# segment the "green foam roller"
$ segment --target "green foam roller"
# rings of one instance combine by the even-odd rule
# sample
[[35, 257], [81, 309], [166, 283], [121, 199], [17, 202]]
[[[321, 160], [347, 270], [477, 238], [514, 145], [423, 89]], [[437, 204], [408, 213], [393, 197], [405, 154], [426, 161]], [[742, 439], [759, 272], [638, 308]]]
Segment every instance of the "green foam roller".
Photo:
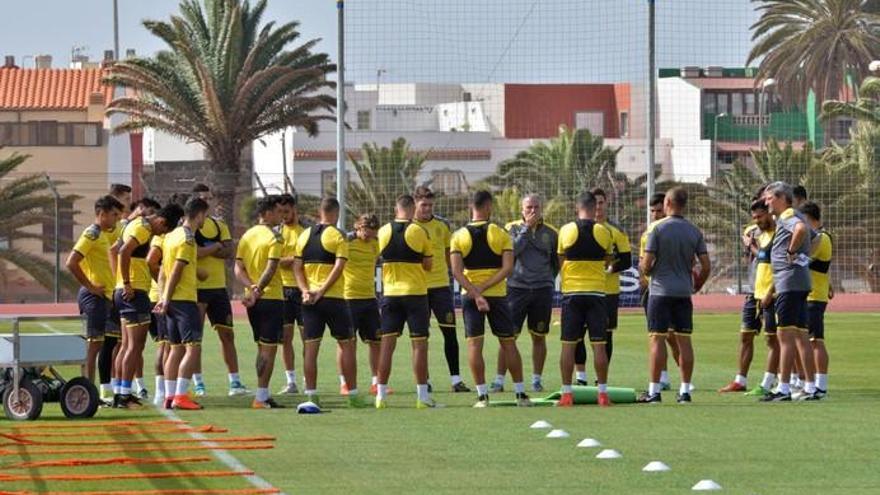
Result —
[[[572, 386], [574, 404], [597, 404], [598, 400], [598, 388], [593, 386]], [[611, 402], [620, 404], [629, 403], [634, 403], [636, 400], [636, 394], [635, 389], [630, 388], [610, 387], [607, 390]], [[558, 391], [544, 398], [547, 400], [558, 400], [562, 394]]]
[[[513, 407], [517, 406], [517, 402], [514, 400], [503, 400], [499, 401], [490, 401], [490, 407]], [[558, 402], [554, 400], [542, 399], [538, 398], [536, 399], [532, 399], [533, 406], [537, 407], [541, 407], [554, 406]]]

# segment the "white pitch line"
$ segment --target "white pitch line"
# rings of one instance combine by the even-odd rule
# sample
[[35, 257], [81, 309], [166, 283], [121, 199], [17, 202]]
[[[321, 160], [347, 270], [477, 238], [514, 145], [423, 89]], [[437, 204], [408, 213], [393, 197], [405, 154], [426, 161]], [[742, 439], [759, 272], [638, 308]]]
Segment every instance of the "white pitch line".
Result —
[[53, 333], [54, 334], [62, 334], [64, 333], [53, 326], [49, 324], [41, 322], [38, 324], [45, 329]]
[[[218, 460], [232, 470], [238, 472], [253, 471], [246, 466], [216, 443], [212, 442], [208, 437], [197, 432], [188, 432], [189, 436], [194, 439], [199, 441], [206, 446], [212, 447], [211, 452]], [[242, 476], [257, 489], [275, 489], [273, 485], [257, 474]], [[177, 421], [183, 421], [174, 412], [157, 407], [157, 410], [167, 418]], [[283, 491], [279, 494], [285, 495]]]

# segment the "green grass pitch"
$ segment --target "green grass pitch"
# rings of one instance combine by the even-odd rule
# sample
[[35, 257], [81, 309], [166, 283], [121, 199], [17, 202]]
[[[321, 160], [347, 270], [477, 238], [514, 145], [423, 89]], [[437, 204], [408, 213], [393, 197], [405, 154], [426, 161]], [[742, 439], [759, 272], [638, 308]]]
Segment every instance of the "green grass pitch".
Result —
[[[722, 484], [725, 493], [760, 494], [880, 494], [880, 392], [877, 361], [878, 314], [828, 314], [826, 340], [831, 354], [830, 398], [818, 403], [762, 404], [738, 394], [721, 396], [714, 391], [731, 379], [735, 371], [739, 324], [737, 314], [697, 315], [694, 342], [697, 360], [694, 382], [697, 388], [692, 405], [676, 405], [673, 393], [665, 393], [663, 405], [619, 405], [607, 410], [588, 405], [562, 410], [551, 408], [473, 410], [474, 394], [450, 394], [440, 332], [431, 338], [431, 367], [436, 399], [448, 407], [436, 410], [416, 410], [407, 338], [399, 343], [391, 383], [394, 390], [387, 410], [348, 410], [338, 396], [333, 341], [325, 338], [319, 370], [319, 389], [329, 414], [302, 417], [290, 409], [266, 411], [249, 410], [250, 397], [225, 398], [226, 380], [216, 337], [206, 329], [203, 362], [209, 397], [204, 398], [205, 411], [178, 414], [195, 425], [210, 424], [230, 428], [230, 435], [276, 435], [275, 450], [230, 452], [245, 465], [286, 493], [524, 493], [671, 494], [688, 492], [697, 481], [708, 478]], [[623, 315], [616, 335], [610, 385], [645, 388], [647, 342], [642, 315]], [[125, 481], [111, 484], [0, 482], [0, 490], [15, 490], [193, 488], [247, 488], [242, 478], [198, 480]], [[240, 319], [237, 334], [242, 375], [246, 385], [253, 387], [254, 347], [245, 321]], [[558, 325], [552, 330], [544, 386], [551, 391], [560, 385], [558, 366]], [[589, 436], [624, 454], [621, 460], [595, 460], [597, 449], [575, 448], [576, 443]], [[545, 430], [531, 430], [528, 425], [541, 418], [572, 434], [567, 440], [544, 439]], [[159, 416], [151, 408], [139, 412], [100, 410], [98, 419]], [[761, 377], [765, 354], [762, 340], [758, 340], [749, 385]], [[642, 466], [657, 459], [672, 467], [667, 473], [641, 473]], [[369, 384], [365, 348], [359, 347], [360, 388]], [[492, 377], [497, 343], [487, 338], [487, 376]], [[519, 338], [527, 378], [531, 374], [529, 338]], [[48, 405], [40, 422], [63, 421], [57, 405]], [[285, 380], [279, 357], [271, 389], [278, 390]], [[217, 462], [180, 467], [189, 470], [227, 469]], [[78, 468], [76, 472], [130, 472], [132, 468]], [[464, 357], [464, 341], [461, 337], [463, 378], [473, 385]], [[22, 460], [15, 456], [0, 457], [0, 472], [10, 462]], [[302, 397], [280, 397], [281, 403], [293, 407]], [[49, 468], [26, 472], [37, 475], [61, 471]], [[12, 423], [0, 419], [0, 431], [8, 431]], [[179, 468], [144, 466], [143, 471]], [[152, 392], [153, 380], [149, 369], [146, 380]], [[495, 398], [512, 399], [512, 391]], [[297, 356], [298, 373], [301, 377], [301, 358]]]

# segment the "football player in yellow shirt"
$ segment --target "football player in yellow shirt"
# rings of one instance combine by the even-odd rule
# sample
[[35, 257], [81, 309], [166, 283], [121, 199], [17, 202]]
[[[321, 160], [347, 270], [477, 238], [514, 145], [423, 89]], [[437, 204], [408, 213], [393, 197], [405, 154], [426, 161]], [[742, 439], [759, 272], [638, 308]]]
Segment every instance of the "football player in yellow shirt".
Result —
[[771, 393], [772, 386], [777, 377], [780, 357], [780, 345], [777, 336], [777, 329], [773, 277], [773, 272], [770, 258], [773, 238], [775, 234], [776, 226], [775, 221], [761, 197], [752, 204], [752, 214], [759, 229], [759, 233], [749, 247], [755, 258], [754, 297], [758, 304], [758, 310], [765, 334], [765, 341], [768, 348], [765, 371], [761, 384], [746, 392], [747, 396], [763, 397]]
[[506, 280], [514, 265], [513, 246], [511, 238], [503, 228], [489, 222], [492, 210], [492, 195], [487, 190], [476, 191], [471, 200], [471, 222], [453, 234], [450, 246], [450, 259], [453, 275], [462, 287], [462, 309], [468, 346], [469, 364], [476, 384], [478, 399], [474, 407], [484, 408], [489, 406], [488, 388], [485, 378], [485, 363], [482, 352], [486, 318], [488, 318], [491, 331], [499, 340], [505, 356], [505, 360], [514, 382], [517, 406], [526, 407], [533, 405], [524, 390], [522, 360], [516, 344], [516, 329], [508, 306]]
[[[738, 372], [731, 382], [719, 389], [719, 393], [744, 392], [748, 389], [747, 378], [754, 352], [754, 337], [760, 333], [764, 316], [761, 306], [761, 300], [767, 292], [759, 290], [759, 285], [763, 285], [765, 281], [758, 281], [758, 266], [768, 261], [761, 257], [761, 239], [764, 232], [773, 230], [773, 220], [767, 209], [766, 204], [759, 198], [755, 198], [750, 208], [752, 222], [743, 229], [742, 241], [749, 259], [749, 280], [753, 290], [745, 296], [742, 311], [738, 367]], [[772, 286], [772, 273], [770, 273], [770, 282]], [[770, 338], [770, 330], [766, 332]], [[755, 292], [761, 293], [756, 297]], [[775, 328], [773, 332], [775, 340]]]
[[324, 198], [319, 207], [320, 223], [304, 230], [297, 241], [294, 268], [297, 284], [302, 294], [305, 394], [312, 402], [319, 404], [317, 389], [317, 358], [325, 328], [329, 326], [331, 335], [337, 340], [337, 345], [341, 348], [343, 374], [349, 389], [348, 402], [350, 407], [366, 407], [358, 394], [357, 381], [356, 347], [349, 313], [344, 298], [344, 269], [348, 256], [348, 243], [344, 235], [335, 225], [338, 221], [340, 205], [336, 198]]
[[124, 335], [121, 360], [122, 366], [118, 396], [113, 399], [118, 408], [140, 407], [140, 401], [131, 395], [131, 383], [138, 368], [142, 365], [144, 344], [151, 322], [151, 306], [148, 294], [152, 278], [146, 258], [150, 248], [149, 244], [153, 235], [161, 235], [176, 228], [183, 213], [180, 205], [168, 204], [153, 215], [136, 217], [127, 224], [120, 239], [119, 258], [117, 273], [117, 284], [114, 296], [124, 327]]
[[630, 240], [623, 228], [610, 220], [608, 214], [608, 199], [605, 191], [599, 187], [591, 190], [596, 199], [596, 221], [612, 232], [612, 261], [606, 271], [606, 294], [605, 298], [608, 315], [608, 321], [606, 351], [610, 366], [613, 353], [613, 336], [618, 324], [619, 297], [621, 292], [620, 283], [620, 273], [633, 267]]
[[402, 334], [405, 323], [409, 329], [412, 346], [413, 369], [417, 386], [417, 409], [437, 407], [428, 390], [428, 374], [427, 357], [430, 314], [428, 304], [426, 273], [431, 271], [433, 250], [427, 231], [412, 221], [415, 211], [415, 201], [410, 195], [401, 195], [396, 199], [395, 220], [383, 226], [379, 231], [378, 235], [382, 264], [383, 295], [381, 305], [381, 325], [380, 332], [382, 343], [375, 408], [384, 408], [393, 355], [398, 337]]
[[800, 207], [801, 212], [817, 235], [813, 242], [811, 256], [810, 271], [812, 287], [807, 299], [808, 319], [808, 329], [816, 364], [816, 384], [817, 394], [824, 396], [827, 392], [828, 366], [829, 357], [824, 341], [824, 317], [828, 302], [834, 297], [833, 289], [830, 283], [829, 270], [832, 259], [833, 244], [831, 236], [824, 229], [821, 218], [821, 208], [815, 202], [805, 201]]
[[[195, 232], [199, 262], [199, 268], [205, 271], [207, 278], [199, 281], [198, 293], [199, 299], [198, 304], [203, 323], [206, 315], [220, 340], [222, 355], [227, 369], [229, 386], [228, 396], [246, 395], [248, 391], [241, 381], [234, 337], [232, 310], [226, 279], [226, 260], [234, 255], [235, 247], [227, 224], [221, 217], [209, 215], [200, 229]], [[195, 184], [192, 190], [194, 197], [198, 197], [208, 203], [210, 209], [217, 210], [213, 193], [207, 184]], [[194, 393], [197, 397], [207, 394], [202, 377], [202, 369], [200, 361], [193, 376]]]
[[78, 294], [79, 311], [84, 317], [88, 344], [85, 371], [89, 380], [94, 381], [96, 359], [103, 344], [104, 336], [108, 321], [111, 317], [113, 278], [109, 260], [110, 236], [124, 206], [111, 196], [103, 196], [94, 203], [95, 222], [85, 229], [71, 251], [66, 262], [66, 267], [81, 285]]
[[[188, 390], [191, 376], [199, 360], [198, 355], [201, 351], [203, 328], [197, 305], [197, 247], [194, 234], [202, 225], [207, 215], [208, 203], [198, 198], [192, 198], [185, 204], [183, 224], [168, 233], [163, 241], [163, 254], [162, 267], [164, 284], [162, 294], [153, 311], [164, 316], [170, 349], [164, 368], [166, 384], [165, 409], [197, 410], [203, 407], [188, 397]], [[170, 204], [164, 208], [181, 208], [175, 204]]]
[[[434, 193], [427, 186], [418, 186], [413, 195], [416, 207], [414, 220], [416, 224], [424, 228], [428, 233], [433, 247], [432, 268], [427, 274], [428, 294], [428, 302], [430, 310], [436, 319], [444, 340], [444, 353], [448, 367], [453, 392], [470, 392], [469, 388], [464, 384], [460, 376], [459, 344], [457, 338], [454, 301], [449, 272], [449, 247], [451, 232], [448, 222], [434, 214]], [[429, 379], [429, 391], [432, 385]]]
[[[164, 362], [168, 355], [169, 348], [164, 315], [153, 311], [150, 331], [156, 345], [156, 355], [154, 364], [155, 382], [155, 393], [153, 401], [155, 406], [162, 407], [166, 398], [164, 375]], [[147, 262], [153, 278], [151, 282], [150, 299], [154, 306], [160, 300], [163, 288], [164, 280], [162, 269], [163, 248], [165, 235], [153, 236], [150, 245], [150, 250], [147, 256]]]
[[296, 196], [291, 194], [282, 194], [279, 198], [282, 219], [281, 232], [283, 241], [282, 256], [279, 269], [281, 274], [284, 296], [284, 309], [282, 345], [282, 360], [285, 367], [286, 385], [279, 393], [292, 395], [298, 393], [298, 388], [296, 384], [296, 377], [293, 340], [296, 325], [302, 328], [302, 295], [297, 285], [293, 269], [296, 245], [299, 236], [305, 228], [300, 221]]
[[282, 340], [284, 303], [281, 276], [278, 270], [282, 254], [283, 242], [282, 236], [277, 226], [281, 221], [281, 209], [278, 196], [266, 196], [257, 201], [256, 207], [259, 218], [258, 224], [248, 230], [240, 239], [236, 253], [235, 272], [237, 278], [245, 287], [245, 295], [241, 302], [247, 307], [248, 318], [252, 328], [254, 340], [258, 347], [256, 366], [258, 385], [252, 407], [256, 409], [268, 409], [282, 407], [270, 397], [269, 386], [276, 356], [276, 351]]
[[[123, 360], [127, 343], [127, 334], [121, 330], [120, 309], [114, 300], [113, 309], [113, 325], [108, 327], [105, 340], [99, 356], [99, 373], [102, 378], [102, 398], [111, 393], [118, 395], [123, 367]], [[122, 245], [120, 239], [124, 229], [132, 219], [142, 216], [154, 215], [161, 207], [158, 202], [150, 198], [144, 197], [128, 205], [131, 200], [131, 187], [121, 184], [114, 184], [111, 188], [111, 195], [117, 194], [120, 201], [124, 201], [124, 210], [111, 235], [113, 245], [110, 250], [111, 267], [116, 280], [119, 250]], [[137, 366], [135, 377], [132, 387], [132, 391], [137, 394], [139, 398], [146, 399], [148, 394], [143, 384], [143, 361], [139, 360]]]
[[563, 295], [561, 303], [561, 326], [562, 350], [560, 360], [562, 384], [562, 394], [557, 406], [570, 408], [574, 403], [571, 383], [575, 362], [576, 346], [588, 334], [593, 353], [598, 386], [598, 405], [605, 407], [610, 405], [607, 389], [608, 360], [605, 347], [607, 335], [608, 316], [605, 304], [606, 276], [606, 266], [612, 258], [614, 241], [612, 232], [596, 220], [597, 198], [590, 192], [583, 192], [577, 200], [577, 220], [565, 225], [560, 229], [557, 253], [560, 257], [561, 290]]
[[[381, 341], [377, 333], [381, 325], [377, 300], [375, 279], [377, 262], [379, 257], [379, 249], [377, 234], [380, 227], [378, 217], [373, 214], [362, 214], [354, 222], [354, 231], [348, 234], [349, 250], [349, 258], [344, 267], [344, 296], [350, 313], [354, 331], [369, 348], [369, 362], [372, 378], [370, 392], [374, 395], [378, 393], [378, 370], [381, 348]], [[339, 375], [342, 395], [348, 395], [348, 389], [342, 370], [342, 356], [341, 349], [337, 348], [337, 368]]]

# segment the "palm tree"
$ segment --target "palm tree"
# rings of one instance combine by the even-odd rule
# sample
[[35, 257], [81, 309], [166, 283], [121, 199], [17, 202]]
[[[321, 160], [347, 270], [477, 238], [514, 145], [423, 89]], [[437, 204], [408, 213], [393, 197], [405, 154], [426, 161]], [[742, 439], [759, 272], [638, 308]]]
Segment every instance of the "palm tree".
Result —
[[850, 117], [855, 119], [860, 122], [865, 122], [876, 126], [880, 124], [880, 78], [869, 76], [864, 79], [859, 88], [858, 97], [855, 102], [849, 102], [837, 100], [836, 99], [825, 101], [822, 106], [822, 112], [819, 118], [826, 121], [839, 117]]
[[394, 216], [394, 207], [397, 197], [402, 194], [412, 194], [417, 185], [418, 177], [423, 169], [429, 153], [428, 151], [417, 153], [412, 151], [405, 138], [398, 138], [393, 141], [390, 147], [381, 147], [375, 143], [363, 143], [361, 150], [361, 158], [351, 154], [349, 156], [359, 180], [349, 183], [347, 207], [352, 217], [365, 213], [375, 213], [383, 223], [392, 220]]
[[498, 163], [496, 174], [486, 180], [490, 184], [498, 186], [515, 186], [523, 192], [540, 193], [545, 199], [556, 198], [573, 198], [586, 189], [597, 186], [610, 189], [616, 176], [616, 157], [621, 148], [611, 148], [604, 145], [604, 139], [600, 136], [594, 136], [587, 129], [573, 130], [561, 125], [557, 136], [547, 141], [541, 141], [520, 152], [514, 158]]
[[880, 219], [876, 214], [876, 199], [880, 194], [880, 127], [867, 119], [858, 123], [851, 131], [851, 141], [843, 147], [835, 143], [823, 153], [822, 158], [830, 165], [845, 171], [844, 178], [833, 183], [829, 181], [826, 187], [832, 194], [839, 193], [842, 197], [833, 217], [822, 219], [835, 231], [835, 248], [840, 254], [835, 255], [836, 259], [844, 258], [836, 266], [850, 267], [847, 275], [863, 277], [872, 292], [880, 291]]
[[751, 26], [753, 46], [747, 60], [747, 65], [760, 59], [756, 80], [776, 78], [782, 96], [788, 102], [803, 103], [811, 89], [820, 103], [827, 98], [838, 98], [849, 77], [861, 78], [868, 73], [868, 64], [880, 54], [880, 15], [867, 11], [865, 0], [752, 0], [759, 4], [755, 9], [761, 13], [759, 20]]
[[[15, 246], [18, 241], [43, 241], [41, 233], [28, 232], [27, 228], [39, 225], [52, 218], [45, 214], [54, 208], [54, 199], [50, 192], [44, 174], [31, 174], [20, 176], [12, 176], [17, 168], [30, 157], [14, 153], [0, 160], [0, 234], [4, 245], [0, 249], [0, 261], [13, 265], [29, 275], [38, 283], [49, 290], [53, 287], [55, 265], [45, 259], [27, 250]], [[76, 289], [77, 285], [74, 279], [65, 272], [61, 272], [62, 287], [71, 291]], [[67, 196], [61, 199], [71, 204], [78, 196]]]
[[[795, 150], [790, 144], [782, 145], [772, 139], [767, 143], [765, 151], [752, 150], [753, 167], [737, 161], [731, 170], [724, 174], [720, 184], [712, 192], [721, 205], [728, 205], [720, 210], [731, 212], [732, 219], [724, 224], [724, 213], [718, 217], [720, 231], [738, 233], [748, 222], [749, 201], [758, 189], [769, 182], [780, 181], [805, 186], [811, 199], [823, 207], [823, 221], [834, 234], [836, 266], [847, 266], [853, 256], [860, 258], [858, 264], [864, 257], [864, 236], [868, 234], [863, 222], [868, 221], [863, 213], [866, 195], [859, 185], [863, 183], [863, 175], [849, 150], [835, 145], [818, 155], [807, 142], [802, 150]], [[840, 280], [841, 270], [837, 270], [836, 278]], [[730, 239], [736, 240], [737, 236], [729, 235]]]
[[[520, 219], [522, 215], [522, 200], [524, 195], [515, 187], [510, 187], [493, 196], [493, 220], [503, 226], [508, 222]], [[543, 217], [546, 222], [558, 228], [565, 222], [573, 217], [573, 209], [574, 201], [559, 197], [544, 198], [543, 209]], [[465, 216], [463, 222], [467, 222], [470, 216]]]
[[261, 0], [252, 6], [247, 0], [181, 0], [179, 15], [172, 16], [169, 21], [143, 21], [146, 29], [165, 43], [168, 49], [150, 58], [132, 58], [112, 64], [105, 83], [133, 90], [128, 95], [115, 99], [108, 108], [108, 114], [120, 113], [129, 116], [128, 120], [113, 131], [119, 133], [152, 128], [203, 146], [208, 153], [217, 196], [225, 211], [235, 212], [235, 191], [242, 164], [242, 151], [253, 141], [278, 130], [293, 126], [305, 129], [311, 135], [317, 134], [320, 120], [333, 120], [334, 99], [327, 91], [336, 86], [325, 77], [336, 69], [325, 54], [311, 52], [319, 39], [292, 46], [300, 36], [297, 21], [277, 26], [273, 21], [260, 25], [266, 6], [266, 0]]

